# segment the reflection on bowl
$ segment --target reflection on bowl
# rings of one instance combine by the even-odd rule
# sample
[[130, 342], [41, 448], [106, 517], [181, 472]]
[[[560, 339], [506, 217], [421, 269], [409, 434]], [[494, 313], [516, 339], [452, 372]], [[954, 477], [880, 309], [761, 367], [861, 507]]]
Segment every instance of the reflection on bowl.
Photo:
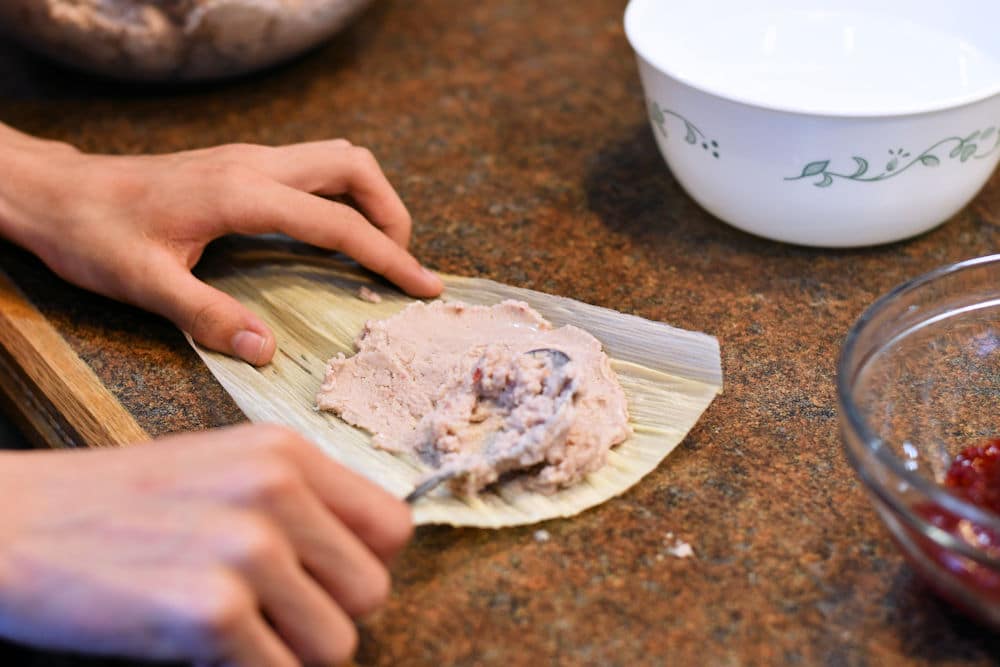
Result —
[[1000, 157], [1000, 47], [991, 27], [1000, 23], [1000, 4], [961, 0], [944, 4], [930, 0], [842, 0], [820, 11], [795, 0], [684, 2], [680, 0], [631, 0], [625, 14], [625, 31], [635, 51], [653, 134], [678, 183], [709, 212], [737, 227], [768, 238], [815, 246], [862, 246], [906, 238], [936, 226], [961, 209], [984, 185]]
[[863, 314], [847, 336], [838, 366], [838, 393], [841, 427], [846, 454], [865, 485], [881, 518], [916, 570], [946, 599], [1000, 629], [1000, 516], [971, 503], [942, 485], [953, 460], [964, 449], [986, 444], [1000, 433], [1000, 254], [949, 265], [902, 285], [880, 299]]
[[3, 0], [0, 4], [0, 27], [30, 48], [69, 65], [116, 78], [153, 81], [180, 81], [203, 80], [244, 74], [296, 56], [333, 35], [373, 0], [148, 0]]

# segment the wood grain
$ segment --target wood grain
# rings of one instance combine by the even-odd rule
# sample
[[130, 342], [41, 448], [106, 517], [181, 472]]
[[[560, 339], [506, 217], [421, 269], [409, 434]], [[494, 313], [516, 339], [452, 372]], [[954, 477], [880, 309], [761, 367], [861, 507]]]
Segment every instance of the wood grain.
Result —
[[51, 447], [106, 447], [121, 446], [149, 439], [148, 435], [103, 384], [88, 365], [82, 360], [4, 272], [0, 269], [0, 392], [6, 407], [23, 431], [36, 445]]

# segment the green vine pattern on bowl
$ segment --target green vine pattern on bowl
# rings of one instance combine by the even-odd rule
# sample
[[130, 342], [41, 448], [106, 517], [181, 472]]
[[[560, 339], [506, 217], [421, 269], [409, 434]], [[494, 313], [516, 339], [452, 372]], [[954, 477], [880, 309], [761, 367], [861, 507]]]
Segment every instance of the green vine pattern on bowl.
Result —
[[[785, 178], [786, 182], [815, 177], [819, 178], [812, 184], [818, 187], [829, 187], [836, 178], [861, 182], [870, 182], [881, 181], [895, 177], [918, 164], [925, 167], [937, 167], [943, 159], [936, 152], [949, 144], [955, 144], [947, 154], [947, 159], [958, 159], [962, 164], [971, 159], [983, 159], [993, 154], [1000, 146], [1000, 133], [994, 125], [982, 130], [977, 130], [964, 137], [954, 136], [942, 139], [914, 157], [911, 153], [902, 148], [890, 149], [887, 163], [880, 173], [874, 174], [870, 173], [870, 162], [861, 156], [853, 156], [856, 167], [852, 173], [844, 173], [830, 170], [830, 160], [820, 160], [808, 163], [799, 175]], [[980, 146], [992, 140], [992, 146], [982, 152]]]
[[649, 101], [649, 112], [651, 120], [665, 138], [669, 137], [666, 127], [668, 115], [683, 122], [686, 132], [684, 140], [689, 144], [696, 145], [700, 143], [703, 150], [710, 152], [716, 160], [720, 157], [719, 150], [719, 145], [717, 141], [708, 139], [700, 129], [687, 119], [674, 111], [662, 108], [654, 101]]

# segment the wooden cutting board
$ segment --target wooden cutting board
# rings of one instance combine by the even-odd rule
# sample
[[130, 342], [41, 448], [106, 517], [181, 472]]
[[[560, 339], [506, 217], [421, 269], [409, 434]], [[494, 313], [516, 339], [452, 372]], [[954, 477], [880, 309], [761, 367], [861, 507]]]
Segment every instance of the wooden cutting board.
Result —
[[9, 413], [33, 444], [44, 447], [121, 446], [150, 439], [145, 432], [84, 362], [6, 274], [0, 269], [0, 395]]

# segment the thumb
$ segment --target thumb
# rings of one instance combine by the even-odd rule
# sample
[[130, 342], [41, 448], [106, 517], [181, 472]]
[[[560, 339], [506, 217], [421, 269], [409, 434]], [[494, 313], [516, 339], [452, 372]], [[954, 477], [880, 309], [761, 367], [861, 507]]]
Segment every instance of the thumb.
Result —
[[159, 275], [153, 303], [146, 304], [147, 307], [167, 317], [204, 347], [236, 357], [256, 366], [267, 364], [274, 355], [276, 343], [272, 332], [254, 313], [230, 296], [200, 281], [187, 270], [178, 266]]

